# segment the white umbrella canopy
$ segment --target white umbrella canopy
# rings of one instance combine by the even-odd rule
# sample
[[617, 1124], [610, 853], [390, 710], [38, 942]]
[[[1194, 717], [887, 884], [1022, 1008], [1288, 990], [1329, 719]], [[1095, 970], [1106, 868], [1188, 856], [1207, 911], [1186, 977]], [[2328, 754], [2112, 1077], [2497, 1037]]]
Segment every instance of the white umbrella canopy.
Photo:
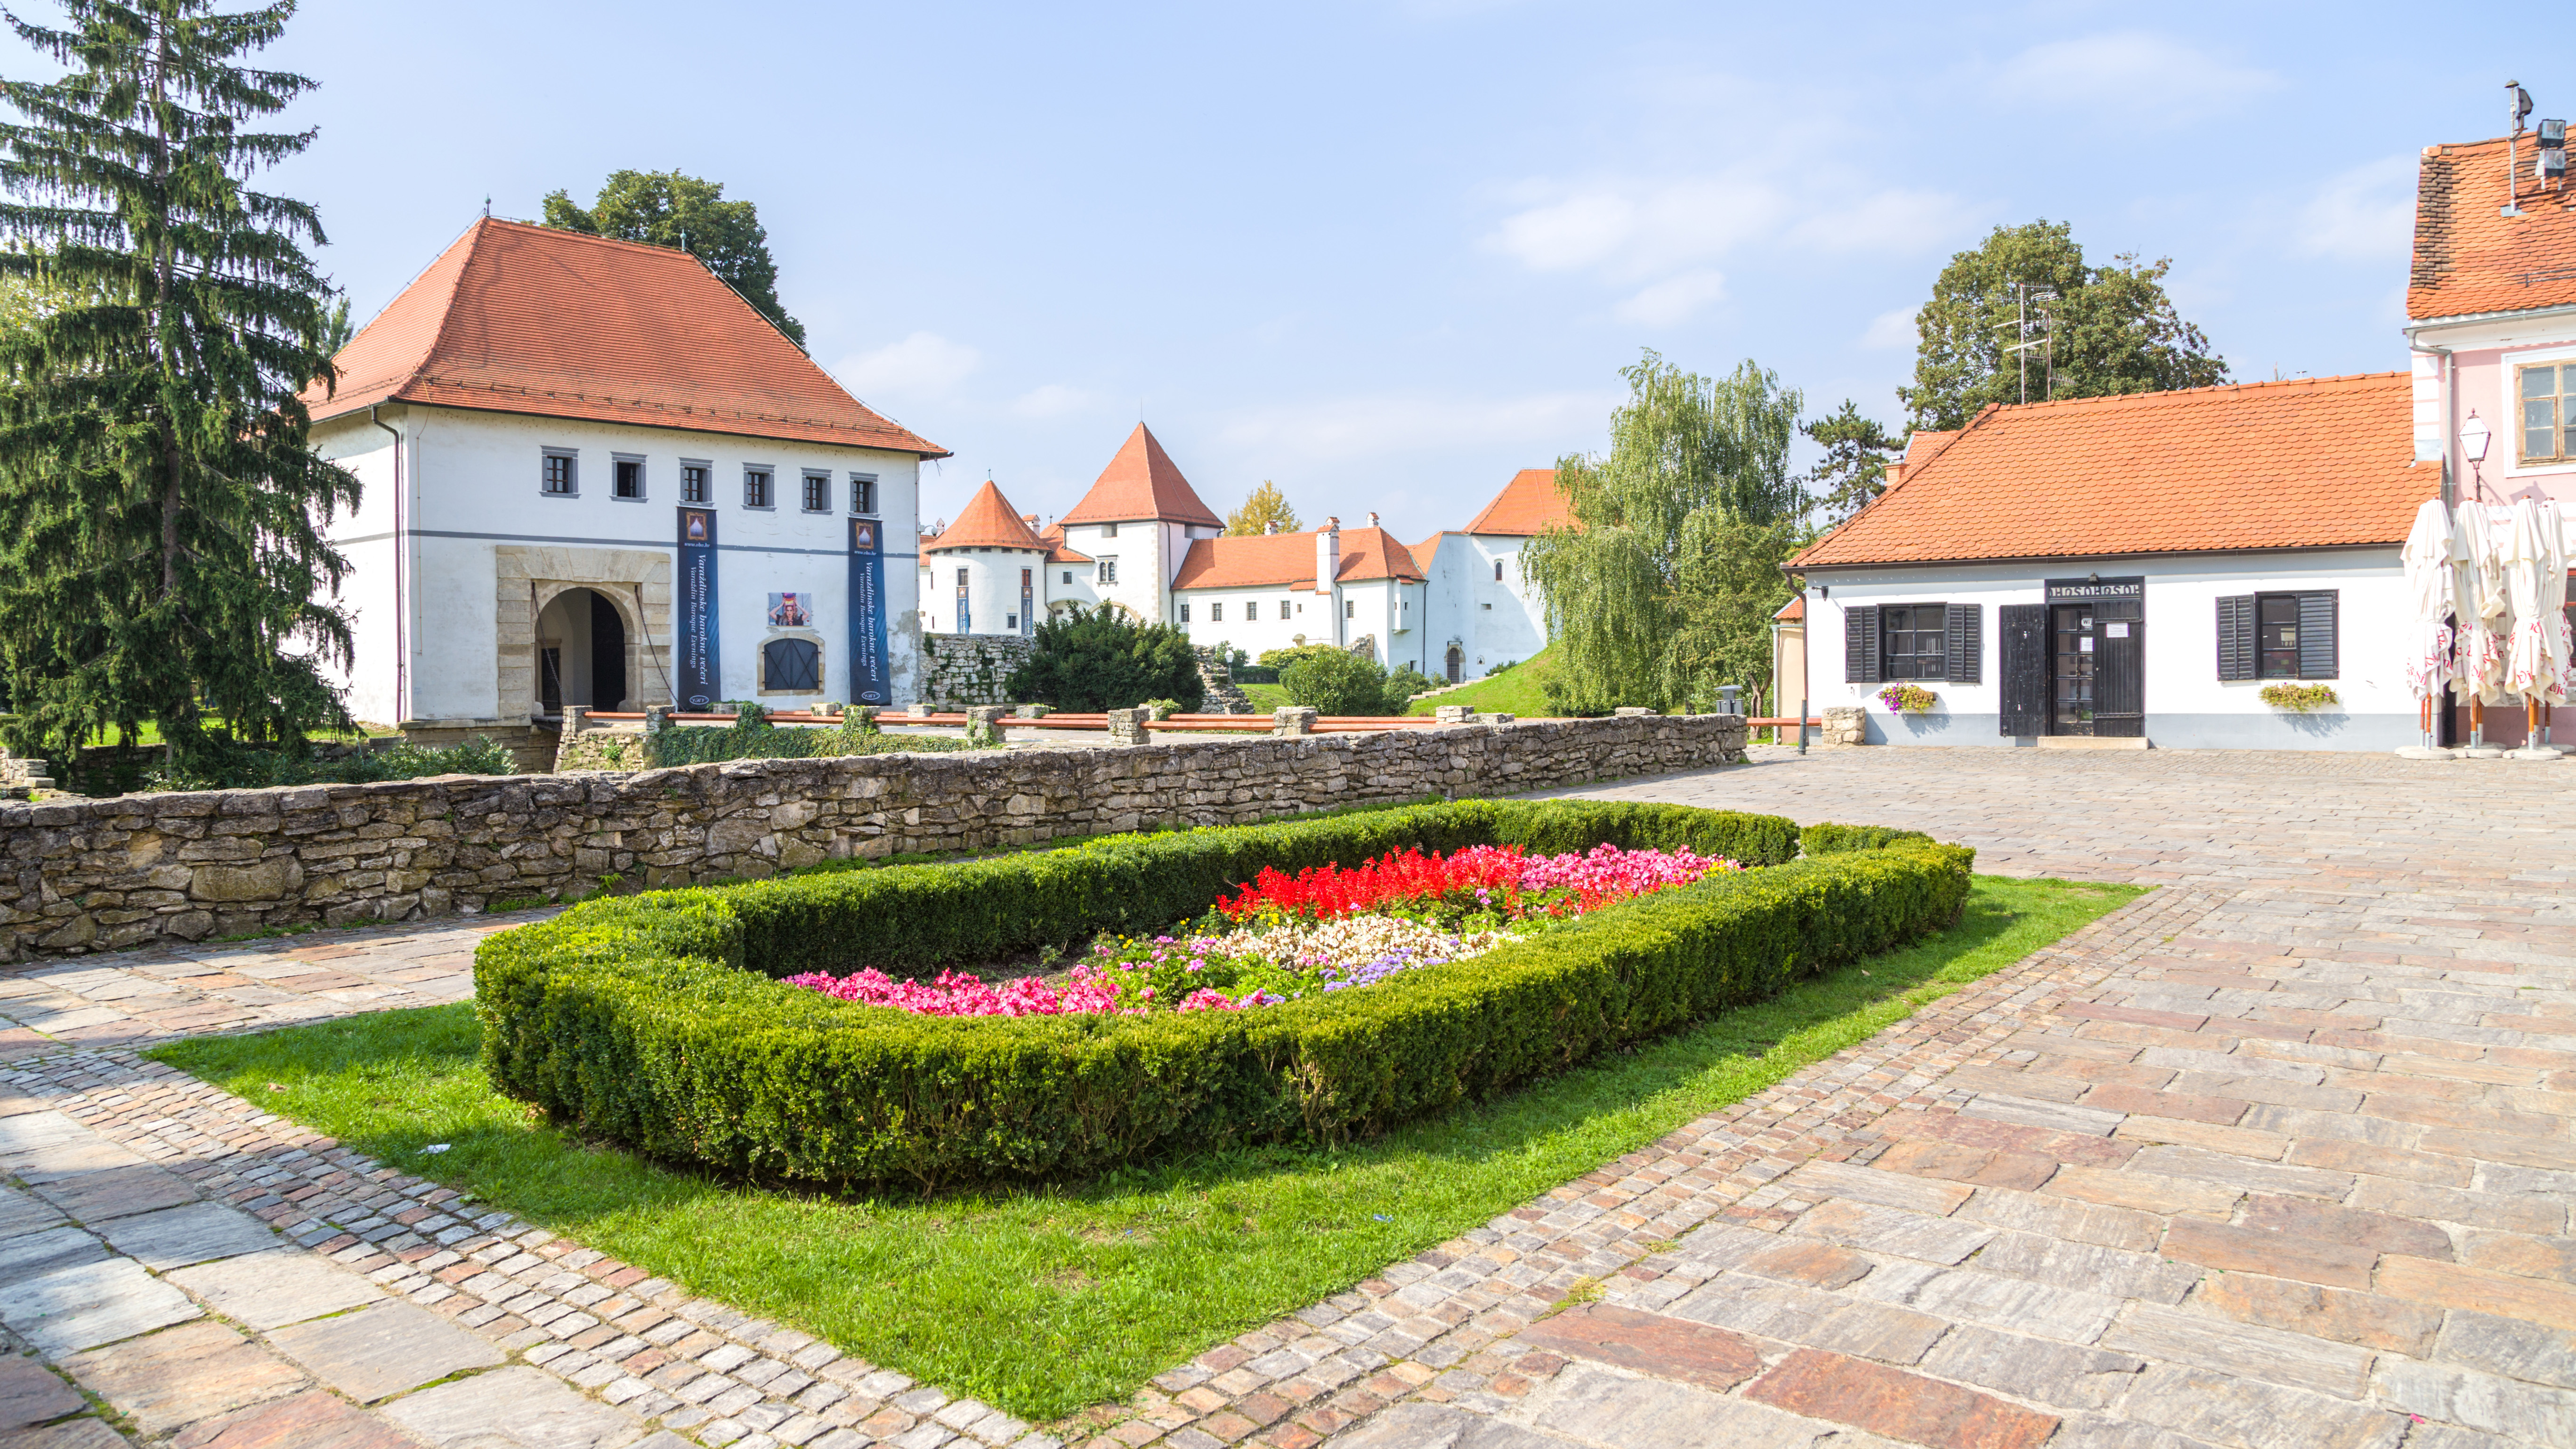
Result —
[[2536, 525], [2542, 557], [2538, 605], [2544, 647], [2547, 651], [2549, 684], [2540, 698], [2549, 705], [2567, 703], [2571, 692], [2576, 692], [2576, 639], [2572, 639], [2566, 612], [2570, 561], [2565, 513], [2554, 499], [2542, 499], [2536, 503]]
[[2556, 657], [2558, 628], [2543, 606], [2544, 580], [2554, 573], [2563, 580], [2563, 564], [2555, 517], [2544, 519], [2539, 503], [2527, 495], [2514, 504], [2493, 539], [2507, 613], [2505, 688], [2512, 694], [2534, 702], [2564, 702], [2564, 683]]
[[2461, 693], [2491, 706], [2507, 701], [2504, 633], [2508, 611], [2498, 540], [2494, 537], [2504, 514], [2471, 501], [2456, 509], [2452, 601], [2457, 624], [2454, 675]]
[[2457, 535], [2449, 512], [2437, 498], [2423, 502], [2401, 554], [2413, 616], [2414, 640], [2405, 664], [2410, 688], [2418, 700], [2440, 701], [2454, 674], [2454, 638], [2447, 619], [2453, 610], [2454, 572]]

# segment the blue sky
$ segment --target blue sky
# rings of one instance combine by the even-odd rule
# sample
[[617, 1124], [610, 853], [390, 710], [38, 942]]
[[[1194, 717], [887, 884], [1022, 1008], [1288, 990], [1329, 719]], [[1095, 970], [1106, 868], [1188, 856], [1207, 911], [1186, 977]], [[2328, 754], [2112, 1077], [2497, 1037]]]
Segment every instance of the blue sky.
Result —
[[[2173, 256], [2172, 291], [2243, 378], [2396, 369], [2416, 149], [2499, 132], [2503, 73], [2395, 5], [1618, 6], [1431, 0], [1289, 6], [695, 5], [312, 0], [270, 59], [325, 82], [294, 114], [320, 138], [270, 182], [320, 204], [333, 241], [321, 261], [370, 316], [482, 209], [529, 218], [557, 185], [585, 200], [611, 168], [686, 169], [757, 202], [814, 355], [865, 400], [956, 453], [928, 477], [923, 520], [954, 512], [988, 471], [1026, 511], [1069, 508], [1142, 412], [1214, 508], [1272, 478], [1309, 520], [1377, 511], [1406, 539], [1460, 524], [1517, 469], [1602, 445], [1621, 367], [1647, 346], [1702, 372], [1757, 358], [1824, 411], [1848, 395], [1892, 423], [1911, 362], [1911, 315], [1945, 259], [1998, 224], [2066, 218], [2091, 255]], [[2576, 113], [2565, 43], [2525, 26], [2516, 61], [2544, 116]]]

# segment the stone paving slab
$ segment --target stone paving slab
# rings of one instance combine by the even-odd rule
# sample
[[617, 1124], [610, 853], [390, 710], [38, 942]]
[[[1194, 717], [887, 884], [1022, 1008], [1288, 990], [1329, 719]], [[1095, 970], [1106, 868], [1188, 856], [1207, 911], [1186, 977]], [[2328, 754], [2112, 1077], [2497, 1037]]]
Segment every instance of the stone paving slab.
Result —
[[[183, 1431], [265, 1438], [259, 1417], [335, 1410], [295, 1434], [372, 1433], [406, 1413], [436, 1442], [528, 1443], [497, 1430], [501, 1383], [562, 1407], [563, 1443], [869, 1445], [1181, 1446], [1438, 1445], [2134, 1445], [2141, 1449], [2268, 1449], [2272, 1445], [2474, 1446], [2576, 1442], [2576, 1151], [2575, 769], [2419, 766], [2371, 757], [1856, 750], [1576, 792], [1912, 826], [1981, 848], [1980, 870], [2154, 882], [2168, 887], [1836, 1057], [1341, 1294], [1175, 1367], [1135, 1399], [1039, 1432], [475, 1206], [120, 1050], [50, 1051], [0, 1079], [0, 1163], [71, 1172], [150, 1161], [391, 1295], [355, 1316], [411, 1304], [473, 1335], [510, 1364], [362, 1409], [318, 1386]], [[64, 1016], [155, 993], [95, 958], [48, 1008]], [[276, 980], [315, 974], [309, 961], [256, 965]], [[257, 1334], [240, 1341], [306, 1379]]]

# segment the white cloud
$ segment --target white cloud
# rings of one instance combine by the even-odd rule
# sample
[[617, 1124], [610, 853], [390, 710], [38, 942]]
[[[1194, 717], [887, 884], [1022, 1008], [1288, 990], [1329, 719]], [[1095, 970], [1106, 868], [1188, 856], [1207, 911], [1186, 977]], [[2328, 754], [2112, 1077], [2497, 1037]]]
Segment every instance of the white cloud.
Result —
[[981, 361], [979, 350], [928, 331], [917, 331], [901, 340], [873, 350], [844, 357], [834, 369], [840, 381], [859, 397], [880, 396], [926, 397], [947, 393], [977, 368]]
[[1644, 288], [1613, 310], [1620, 319], [1654, 327], [1671, 326], [1687, 320], [1704, 307], [1723, 299], [1726, 294], [1725, 276], [1714, 270], [1703, 269], [1688, 272]]
[[1919, 340], [1917, 309], [1908, 307], [1891, 310], [1873, 318], [1858, 341], [1858, 347], [1869, 350], [1901, 350], [1913, 348]]
[[1597, 441], [1622, 393], [1567, 391], [1496, 400], [1412, 395], [1362, 396], [1274, 406], [1239, 413], [1222, 425], [1218, 436], [1225, 445], [1269, 459], [1304, 461], [1340, 461], [1431, 450], [1509, 443], [1535, 445], [1550, 451]]
[[2299, 213], [2297, 245], [2302, 254], [2378, 262], [2405, 256], [2411, 246], [2417, 165], [2413, 157], [2401, 154], [2358, 165], [2328, 179]]
[[1977, 220], [1975, 210], [1960, 198], [1947, 193], [1900, 190], [1872, 191], [1854, 203], [1814, 212], [1786, 234], [1801, 249], [1838, 253], [1912, 254], [1938, 247]]
[[1601, 181], [1574, 188], [1536, 188], [1553, 198], [1506, 217], [1485, 244], [1537, 271], [1601, 269], [1623, 280], [1642, 280], [1673, 268], [1708, 259], [1771, 229], [1785, 210], [1785, 200], [1770, 183], [1737, 175], [1693, 178]]
[[1065, 417], [1091, 410], [1100, 405], [1101, 399], [1098, 394], [1063, 384], [1049, 383], [1033, 389], [1013, 400], [1009, 408], [1015, 415], [1032, 419], [1051, 419]]
[[2116, 108], [2138, 118], [2176, 122], [2219, 111], [2281, 85], [2280, 77], [2270, 71], [2239, 65], [2172, 39], [2143, 31], [2122, 31], [2034, 45], [2005, 61], [1996, 79], [1997, 93], [2016, 102], [2054, 107]]

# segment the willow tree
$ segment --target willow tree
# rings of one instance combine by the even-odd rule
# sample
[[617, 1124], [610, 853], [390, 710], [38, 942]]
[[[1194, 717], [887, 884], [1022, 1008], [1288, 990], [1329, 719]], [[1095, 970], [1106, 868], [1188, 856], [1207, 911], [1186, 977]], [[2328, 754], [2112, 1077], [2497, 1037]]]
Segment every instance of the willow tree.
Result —
[[1610, 447], [1604, 455], [1560, 458], [1557, 477], [1573, 522], [1534, 537], [1520, 555], [1524, 576], [1543, 593], [1558, 669], [1548, 688], [1554, 708], [1592, 714], [1626, 704], [1662, 708], [1706, 702], [1720, 683], [1743, 684], [1759, 698], [1769, 681], [1769, 616], [1790, 594], [1778, 566], [1804, 538], [1805, 489], [1787, 463], [1803, 399], [1750, 360], [1715, 380], [1683, 371], [1650, 351], [1623, 373], [1632, 395], [1612, 416]]
[[337, 509], [357, 505], [357, 480], [311, 453], [301, 387], [328, 374], [329, 290], [301, 249], [324, 238], [312, 208], [248, 188], [251, 173], [306, 149], [312, 134], [251, 129], [313, 85], [303, 77], [233, 63], [280, 37], [292, 3], [221, 14], [203, 0], [67, 0], [60, 30], [9, 17], [20, 39], [69, 69], [59, 80], [0, 80], [0, 94], [25, 120], [0, 127], [1, 274], [31, 282], [43, 300], [29, 323], [0, 334], [0, 665], [7, 671], [17, 742], [61, 754], [108, 725], [157, 724], [179, 762], [220, 750], [208, 717], [223, 719], [234, 737], [297, 742], [307, 728], [347, 722], [321, 667], [350, 658], [349, 618], [331, 602], [347, 565], [320, 532]]

